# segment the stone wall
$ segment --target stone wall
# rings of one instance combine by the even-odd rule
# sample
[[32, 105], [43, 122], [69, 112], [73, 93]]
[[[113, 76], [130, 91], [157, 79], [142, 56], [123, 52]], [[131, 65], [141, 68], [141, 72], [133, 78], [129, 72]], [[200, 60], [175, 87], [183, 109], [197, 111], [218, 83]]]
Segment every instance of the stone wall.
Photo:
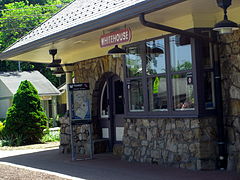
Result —
[[123, 142], [124, 146], [123, 159], [130, 161], [145, 162], [154, 163], [169, 166], [191, 169], [216, 169], [216, 151], [217, 147], [216, 138], [216, 122], [215, 118], [211, 118], [191, 119], [183, 118], [181, 119], [127, 119], [125, 125], [124, 137]]
[[224, 113], [226, 130], [228, 137], [228, 170], [236, 170], [240, 173], [240, 31], [238, 30], [231, 34], [223, 35], [219, 38], [223, 43], [220, 48], [220, 57], [222, 72], [222, 79], [223, 97]]
[[[156, 163], [158, 164], [183, 168], [194, 169], [216, 169], [216, 151], [217, 147], [216, 140], [216, 125], [215, 118], [211, 118], [189, 119], [185, 118], [179, 119], [169, 119], [126, 119], [123, 141], [124, 146], [122, 158], [131, 161]], [[115, 74], [116, 75], [123, 79], [122, 59], [114, 59], [108, 56], [98, 58], [84, 61], [75, 64], [74, 68], [75, 80], [76, 83], [83, 82], [90, 82], [90, 90], [92, 97], [92, 111], [93, 125], [94, 139], [99, 139], [101, 136], [101, 130], [98, 126], [100, 120], [99, 103], [102, 88], [105, 80]], [[62, 153], [70, 152], [70, 130], [69, 119], [67, 116], [60, 119], [61, 123], [61, 142], [60, 149]], [[76, 149], [79, 154], [84, 153], [87, 144], [82, 144], [80, 140], [82, 138], [86, 139], [88, 134], [87, 129], [77, 127], [74, 130], [74, 138], [77, 145]]]
[[[92, 108], [93, 130], [94, 133], [93, 136], [94, 139], [98, 139], [101, 135], [98, 127], [100, 116], [99, 118], [100, 113], [99, 111], [100, 107], [99, 103], [101, 92], [103, 85], [107, 78], [113, 75], [118, 75], [123, 80], [122, 59], [118, 58], [113, 58], [110, 56], [104, 56], [97, 58], [79, 62], [74, 65], [75, 83], [82, 83], [86, 82], [90, 83], [90, 92], [92, 99]], [[69, 118], [67, 116], [60, 118], [61, 128], [60, 151], [63, 153], [70, 153], [71, 146], [70, 145], [71, 141], [70, 140], [70, 125]], [[80, 128], [80, 126], [73, 126], [77, 129], [74, 129], [74, 138], [77, 145], [76, 150], [80, 154], [84, 152], [83, 148], [86, 148], [86, 144], [80, 142], [82, 137], [84, 141], [88, 136], [87, 128], [85, 127]]]
[[[76, 146], [75, 149], [78, 155], [89, 155], [89, 141], [90, 143], [89, 134], [89, 125], [83, 125], [81, 126], [73, 126], [73, 134], [74, 134], [73, 138]], [[61, 153], [70, 153], [71, 151], [71, 138], [70, 133], [71, 135], [70, 128], [70, 124], [69, 117], [65, 116], [60, 118], [61, 128], [60, 134], [61, 132], [60, 141], [60, 149], [59, 149]]]

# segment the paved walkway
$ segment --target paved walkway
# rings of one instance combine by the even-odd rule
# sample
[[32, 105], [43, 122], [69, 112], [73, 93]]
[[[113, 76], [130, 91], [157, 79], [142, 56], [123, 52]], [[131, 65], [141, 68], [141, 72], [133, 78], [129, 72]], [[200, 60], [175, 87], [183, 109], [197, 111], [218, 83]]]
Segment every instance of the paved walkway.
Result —
[[[142, 163], [131, 163], [124, 161], [118, 159], [109, 154], [102, 154], [94, 156], [94, 160], [78, 161], [71, 161], [71, 155], [66, 155], [60, 154], [56, 148], [55, 149], [45, 150], [38, 151], [36, 150], [19, 151], [0, 151], [0, 164], [6, 162], [12, 164], [21, 165], [18, 167], [30, 167], [31, 170], [41, 170], [41, 172], [49, 172], [54, 173], [57, 175], [67, 175], [64, 176], [72, 179], [91, 180], [216, 180], [240, 180], [240, 175], [232, 172], [220, 171], [192, 171], [183, 169], [173, 168], [168, 168], [162, 167], [155, 165], [146, 164]], [[25, 154], [26, 151], [29, 154]]]

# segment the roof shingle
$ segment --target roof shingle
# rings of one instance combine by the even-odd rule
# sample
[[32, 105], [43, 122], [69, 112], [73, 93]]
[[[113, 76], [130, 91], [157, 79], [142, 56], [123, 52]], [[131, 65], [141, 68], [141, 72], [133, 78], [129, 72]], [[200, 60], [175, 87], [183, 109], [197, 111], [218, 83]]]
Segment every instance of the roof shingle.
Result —
[[4, 51], [8, 51], [29, 43], [54, 34], [73, 27], [92, 21], [111, 14], [134, 5], [141, 2], [146, 0], [97, 0], [99, 1], [93, 0], [75, 0], [55, 15], [30, 32], [7, 49]]
[[0, 73], [0, 81], [2, 81], [6, 86], [12, 94], [15, 94], [21, 82], [22, 81], [27, 80], [31, 82], [38, 91], [38, 94], [41, 96], [50, 96], [59, 95], [60, 93], [58, 89], [44, 76], [39, 72], [37, 71], [26, 71], [22, 72], [6, 72]]

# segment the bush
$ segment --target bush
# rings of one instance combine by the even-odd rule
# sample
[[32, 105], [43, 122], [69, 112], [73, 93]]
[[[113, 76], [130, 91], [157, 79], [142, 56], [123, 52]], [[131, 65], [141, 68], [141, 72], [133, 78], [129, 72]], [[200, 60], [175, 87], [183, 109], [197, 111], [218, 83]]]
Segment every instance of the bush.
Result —
[[3, 139], [3, 130], [5, 126], [4, 125], [1, 121], [0, 124], [0, 140]]
[[5, 120], [5, 118], [0, 118], [0, 122], [4, 122]]
[[44, 113], [40, 103], [40, 99], [37, 91], [33, 85], [29, 81], [25, 80], [26, 81], [22, 81], [13, 99], [13, 105], [8, 109], [5, 127], [4, 129], [4, 133], [8, 139], [10, 139], [13, 145], [23, 145], [36, 143], [40, 142], [43, 135], [43, 129], [45, 129], [45, 125], [47, 120], [46, 114]]

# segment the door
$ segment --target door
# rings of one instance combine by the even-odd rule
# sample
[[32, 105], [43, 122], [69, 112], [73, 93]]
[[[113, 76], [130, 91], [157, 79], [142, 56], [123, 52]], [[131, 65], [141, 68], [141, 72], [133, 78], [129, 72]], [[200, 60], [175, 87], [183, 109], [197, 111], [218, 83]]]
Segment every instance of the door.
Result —
[[121, 143], [123, 135], [124, 127], [123, 117], [124, 113], [124, 107], [123, 86], [123, 82], [117, 76], [113, 76], [108, 79], [107, 80], [102, 88], [100, 106], [100, 117], [101, 115], [100, 125], [102, 132], [102, 138], [108, 140], [109, 147], [109, 151], [112, 151], [114, 144]]

